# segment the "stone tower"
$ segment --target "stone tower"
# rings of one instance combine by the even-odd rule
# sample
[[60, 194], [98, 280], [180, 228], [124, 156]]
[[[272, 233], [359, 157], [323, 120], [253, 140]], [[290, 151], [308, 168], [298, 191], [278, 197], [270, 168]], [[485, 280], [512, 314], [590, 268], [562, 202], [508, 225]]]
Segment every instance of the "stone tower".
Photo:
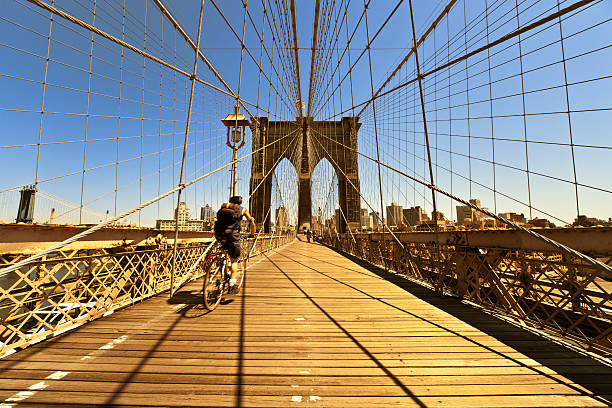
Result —
[[[361, 125], [356, 117], [344, 117], [339, 121], [313, 121], [312, 117], [298, 117], [295, 122], [285, 121], [271, 121], [266, 117], [251, 118], [251, 127], [253, 138], [252, 146], [253, 150], [250, 189], [252, 196], [250, 203], [250, 210], [259, 227], [265, 218], [264, 231], [270, 232], [270, 211], [273, 174], [275, 167], [283, 158], [287, 158], [295, 167], [298, 178], [298, 228], [310, 228], [312, 207], [311, 198], [312, 172], [320, 161], [324, 158], [330, 162], [337, 174], [339, 203], [351, 229], [360, 228], [360, 184], [358, 176], [357, 143], [357, 133]], [[340, 232], [347, 232], [347, 225], [343, 218], [340, 223]]]

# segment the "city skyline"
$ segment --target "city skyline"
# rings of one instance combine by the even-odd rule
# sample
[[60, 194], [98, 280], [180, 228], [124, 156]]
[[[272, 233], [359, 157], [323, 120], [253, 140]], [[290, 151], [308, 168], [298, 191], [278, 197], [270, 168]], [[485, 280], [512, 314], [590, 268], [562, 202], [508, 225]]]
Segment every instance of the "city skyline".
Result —
[[[425, 102], [431, 142], [434, 184], [467, 200], [479, 196], [494, 213], [517, 212], [532, 218], [548, 218], [556, 223], [571, 222], [578, 214], [607, 219], [612, 187], [605, 175], [611, 173], [607, 135], [607, 90], [612, 82], [600, 74], [611, 52], [605, 47], [595, 47], [609, 35], [609, 23], [582, 29], [587, 19], [598, 20], [597, 7], [587, 7], [580, 18], [570, 17], [522, 40], [520, 54], [518, 41], [493, 51], [490, 71], [476, 60], [425, 81]], [[34, 34], [48, 32], [48, 24], [30, 17], [31, 12], [10, 1], [0, 29], [13, 48], [0, 46], [0, 58], [12, 62], [0, 78], [3, 87], [0, 162], [2, 174], [12, 174], [0, 181], [0, 215], [5, 223], [14, 220], [20, 186], [36, 184], [39, 190], [81, 207], [79, 217], [88, 223], [104, 219], [99, 214], [117, 215], [178, 185], [187, 101], [184, 82], [172, 72], [163, 69], [153, 72], [147, 62], [129, 53], [123, 55], [95, 36], [91, 72], [88, 54], [78, 55], [62, 44], [83, 45], [58, 19], [52, 39]], [[377, 135], [381, 162], [429, 184], [423, 125], [414, 87], [403, 87], [400, 91], [380, 98], [361, 113], [359, 174], [363, 184], [361, 207], [378, 210], [380, 200], [432, 211], [431, 196], [425, 187], [384, 166], [381, 171], [384, 186], [379, 185], [377, 164], [366, 158], [377, 156], [372, 138]], [[186, 154], [185, 180], [191, 180], [227, 165], [232, 153], [225, 145], [225, 129], [220, 120], [233, 111], [235, 101], [205, 87], [196, 87]], [[229, 62], [240, 55], [232, 32], [208, 3], [205, 11], [210, 19], [203, 31], [203, 50], [233, 89], [239, 81], [239, 67]], [[294, 101], [279, 91], [282, 76], [263, 90], [254, 79], [258, 70], [253, 60], [246, 57], [242, 96], [249, 101], [261, 100], [251, 113], [257, 116], [273, 108], [278, 118], [295, 119]], [[373, 47], [373, 86], [380, 85], [410, 47], [411, 35], [401, 26], [385, 26], [375, 43], [386, 47]], [[183, 191], [183, 198], [194, 209], [204, 199], [215, 207], [228, 199], [229, 169], [222, 169]], [[329, 105], [349, 107], [370, 99], [368, 87], [350, 87], [346, 80], [314, 114], [318, 118], [347, 116]], [[273, 173], [279, 184], [275, 207], [284, 202], [293, 218], [298, 210], [286, 203], [295, 202], [297, 172], [284, 158]], [[463, 8], [451, 10], [448, 28], [438, 27], [438, 38], [459, 36], [464, 18], [481, 28], [482, 3], [467, 1]], [[161, 57], [188, 69], [187, 60], [176, 57], [161, 39], [173, 35], [171, 26], [160, 27], [158, 19], [149, 18], [149, 44]], [[130, 216], [126, 222], [149, 226], [176, 206], [175, 194]], [[423, 69], [430, 69], [461, 50], [434, 43], [426, 46], [440, 49], [439, 55], [424, 49]], [[199, 4], [191, 1], [170, 8], [194, 39], [197, 23], [189, 11]], [[312, 28], [307, 24], [313, 5], [299, 1], [297, 17], [298, 37], [312, 39]], [[417, 33], [430, 23], [440, 8], [428, 3], [415, 9]], [[238, 163], [238, 191], [247, 197], [251, 161], [249, 155]], [[74, 210], [52, 201], [41, 203], [34, 219], [45, 221], [55, 207], [57, 215]], [[354, 83], [369, 83], [368, 58], [364, 55], [352, 71]], [[542, 3], [520, 11], [522, 18], [534, 19], [546, 11]], [[449, 215], [458, 204], [438, 193], [438, 208]], [[373, 21], [383, 21], [392, 9], [386, 4], [370, 10]], [[415, 67], [413, 63], [399, 71], [393, 83], [401, 84], [410, 79]], [[325, 177], [317, 182], [328, 183], [332, 176], [318, 169], [334, 166], [325, 159], [312, 171]], [[138, 88], [127, 72], [141, 72], [147, 86]], [[99, 27], [121, 38], [121, 33], [100, 18]], [[487, 39], [474, 35], [465, 45], [471, 50]], [[492, 18], [502, 18], [512, 5], [489, 11]], [[247, 143], [238, 156], [250, 154], [252, 133], [247, 129]], [[211, 73], [202, 69], [201, 76], [216, 86], [221, 84]], [[496, 30], [512, 32], [512, 19], [505, 19]], [[591, 52], [578, 59], [581, 44], [593, 44]], [[309, 49], [298, 49], [298, 61], [310, 60]], [[257, 35], [247, 36], [247, 47], [258, 48]], [[565, 30], [563, 57], [557, 36], [559, 29]], [[45, 114], [40, 114], [43, 82], [46, 86]], [[302, 88], [308, 87], [308, 67], [303, 64]], [[109, 67], [120, 67], [126, 63], [126, 79]], [[364, 35], [356, 36], [354, 47], [364, 46]], [[239, 10], [227, 9], [230, 18], [239, 18]], [[135, 19], [145, 20], [142, 10], [134, 10]], [[409, 10], [401, 6], [396, 15], [406, 17]], [[436, 90], [443, 80], [450, 94]], [[349, 21], [357, 22], [358, 15], [349, 10]], [[570, 94], [572, 109], [562, 105]], [[374, 125], [374, 105], [381, 122]], [[50, 40], [50, 60], [46, 62], [47, 44]], [[130, 40], [140, 47], [144, 38]], [[17, 51], [31, 48], [33, 55]], [[523, 73], [519, 63], [531, 69]], [[119, 90], [122, 103], [118, 111]]]

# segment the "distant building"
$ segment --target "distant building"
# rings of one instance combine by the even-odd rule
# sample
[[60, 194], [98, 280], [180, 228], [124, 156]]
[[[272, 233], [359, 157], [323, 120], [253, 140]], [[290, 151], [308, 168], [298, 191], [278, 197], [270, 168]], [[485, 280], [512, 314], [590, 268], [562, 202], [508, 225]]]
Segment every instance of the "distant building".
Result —
[[440, 220], [434, 221], [430, 219], [426, 219], [428, 220], [425, 220], [420, 224], [416, 226], [416, 230], [419, 231], [434, 231], [435, 229], [436, 224], [437, 224], [439, 229], [444, 231], [447, 227], [452, 226], [452, 225], [453, 224], [446, 220]]
[[[457, 225], [470, 225], [478, 221], [482, 218], [481, 213], [469, 206], [456, 206], [457, 218]], [[477, 207], [481, 208], [481, 203], [479, 199], [470, 199], [469, 203]]]
[[[327, 221], [326, 219], [326, 228], [333, 232], [334, 231], [338, 231], [337, 226], [337, 219], [336, 215], [332, 215]], [[338, 211], [339, 210], [336, 210], [336, 214]]]
[[419, 206], [416, 206], [403, 210], [403, 221], [406, 225], [415, 227], [423, 222], [428, 219], [427, 212]]
[[374, 211], [370, 213], [370, 217], [372, 218], [372, 223], [374, 228], [380, 227], [382, 224], [381, 225], [381, 220], [380, 213], [375, 211]]
[[392, 202], [391, 205], [386, 207], [387, 223], [388, 226], [397, 226], [402, 223], [403, 211], [403, 207], [398, 205], [396, 202]]
[[156, 229], [165, 230], [174, 230], [176, 226], [176, 219], [178, 219], [178, 231], [205, 231], [205, 220], [194, 220], [190, 219], [190, 212], [185, 202], [180, 202], [178, 207], [175, 210], [175, 219], [158, 219], [156, 222]]
[[523, 213], [520, 214], [512, 212], [507, 212], [505, 213], [499, 213], [498, 215], [499, 217], [507, 220], [517, 224], [522, 225], [526, 224], [527, 222], [526, 218]]
[[323, 213], [320, 207], [317, 210], [317, 215], [312, 215], [311, 218], [311, 228], [314, 230], [320, 230], [324, 227], [323, 214]]
[[[444, 214], [439, 211], [433, 211], [431, 219], [425, 214], [421, 223], [417, 227], [417, 231], [431, 231], [435, 230], [436, 223], [440, 230], [445, 230], [449, 228], [454, 227], [454, 223], [452, 221], [446, 220]], [[434, 222], [434, 216], [435, 218], [437, 214], [437, 218]]]
[[606, 221], [592, 217], [588, 217], [585, 215], [579, 215], [572, 224], [574, 226], [590, 227], [597, 226], [612, 226], [612, 218]]
[[178, 206], [175, 210], [175, 217], [179, 219], [178, 220], [179, 224], [188, 220], [189, 220], [190, 215], [190, 211], [187, 206], [185, 202], [180, 202]]
[[366, 209], [361, 209], [360, 221], [360, 225], [362, 229], [371, 229], [374, 227], [373, 218], [372, 216], [368, 214], [368, 210]]
[[214, 221], [216, 217], [216, 211], [208, 204], [206, 204], [205, 207], [201, 207], [200, 212], [200, 220], [207, 221]]
[[[441, 220], [445, 220], [445, 218], [444, 214], [440, 211], [432, 211], [432, 215], [431, 220], [436, 219], [439, 221]], [[425, 216], [426, 217], [427, 217], [426, 213]], [[436, 217], [437, 214], [437, 219]]]
[[550, 222], [549, 220], [541, 218], [535, 218], [533, 219], [528, 221], [528, 225], [533, 226], [531, 227], [546, 228], [554, 228], [555, 224]]
[[473, 218], [473, 210], [471, 207], [467, 206], [456, 206], [457, 220], [457, 224], [460, 225], [465, 225], [472, 222]]
[[276, 209], [275, 216], [275, 224], [277, 228], [286, 228], [289, 224], [288, 216], [288, 212], [286, 208], [284, 206], [280, 206]]

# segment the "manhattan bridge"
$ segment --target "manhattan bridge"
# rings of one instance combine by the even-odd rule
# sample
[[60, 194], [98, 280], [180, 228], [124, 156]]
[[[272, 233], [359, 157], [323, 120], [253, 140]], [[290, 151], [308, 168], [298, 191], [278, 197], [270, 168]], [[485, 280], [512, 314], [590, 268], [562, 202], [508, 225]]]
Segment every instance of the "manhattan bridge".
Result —
[[[421, 406], [611, 406], [612, 397], [612, 0], [5, 0], [0, 15], [0, 291], [0, 406]], [[213, 230], [215, 211], [233, 195], [241, 195], [256, 224], [256, 235], [242, 237], [242, 251], [247, 267], [241, 292], [224, 298], [215, 310], [207, 310], [202, 301], [217, 243]]]

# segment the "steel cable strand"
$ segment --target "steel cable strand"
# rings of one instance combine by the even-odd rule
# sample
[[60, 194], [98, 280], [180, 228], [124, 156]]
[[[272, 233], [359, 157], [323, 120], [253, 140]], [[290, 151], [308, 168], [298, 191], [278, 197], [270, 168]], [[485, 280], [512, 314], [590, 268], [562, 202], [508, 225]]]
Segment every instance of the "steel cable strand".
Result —
[[[270, 205], [263, 221], [262, 219], [262, 225], [257, 234], [254, 243], [249, 252], [248, 258], [250, 258], [252, 251], [256, 244], [260, 236], [264, 230], [264, 227], [267, 220], [271, 213], [272, 206]], [[278, 180], [275, 173], [273, 173], [272, 176], [276, 183], [277, 187], [277, 191], [281, 196], [282, 200], [282, 195], [280, 191]], [[298, 156], [297, 155], [298, 149], [294, 149], [292, 154], [294, 158]], [[256, 188], [249, 196], [249, 200], [251, 199], [256, 190]], [[275, 166], [272, 167], [270, 171], [275, 171], [276, 165], [280, 162], [277, 162]], [[281, 181], [281, 185], [284, 179], [287, 172], [285, 172]], [[281, 161], [284, 155], [279, 155]], [[261, 185], [267, 176], [262, 179]], [[297, 142], [298, 138], [293, 139]], [[279, 222], [276, 219], [275, 222]], [[260, 186], [258, 184], [257, 188]]]
[[0, 276], [3, 276], [45, 256], [56, 251], [69, 244], [77, 241], [81, 239], [138, 211], [193, 184], [202, 180], [226, 168], [230, 167], [233, 163], [237, 163], [281, 141], [295, 133], [295, 131], [273, 142], [267, 144], [258, 149], [203, 175], [174, 188], [137, 206], [118, 215], [108, 219], [47, 249], [29, 257], [19, 262], [0, 270]]
[[[589, 4], [599, 0], [581, 0], [571, 5], [520, 28], [476, 49], [456, 58], [429, 71], [422, 73], [422, 79], [430, 75], [448, 68], [477, 54], [511, 39], [540, 26], [546, 23], [554, 20], [564, 15], [577, 10]], [[379, 94], [376, 98], [371, 98], [356, 105], [352, 108], [360, 107], [408, 85], [416, 82], [419, 78], [413, 78]]]
[[[406, 249], [404, 245], [384, 221], [381, 216], [378, 216], [380, 224], [385, 228], [385, 227], [395, 240], [406, 253], [414, 264], [422, 274], [423, 270], [419, 264], [414, 258], [408, 249]], [[376, 214], [376, 212], [370, 203], [366, 199], [363, 195], [356, 187], [340, 167], [337, 167], [337, 163], [333, 159], [329, 153], [321, 143], [317, 140], [321, 146], [322, 149], [327, 153], [329, 158], [333, 161], [336, 167], [341, 171], [343, 175], [346, 179], [351, 185], [359, 194], [368, 207]]]
[[[442, 194], [454, 200], [494, 219], [512, 228], [523, 232], [555, 248], [568, 255], [573, 256], [605, 272], [604, 276], [612, 280], [612, 266], [607, 265], [587, 255], [573, 249], [556, 241], [546, 237], [534, 231], [521, 226], [511, 221], [505, 219], [487, 210], [477, 206], [467, 201], [436, 186], [434, 186], [416, 177], [410, 175], [380, 161], [380, 165], [398, 173], [422, 185], [427, 188], [433, 189]], [[377, 160], [360, 152], [356, 151], [356, 153], [376, 163]], [[343, 145], [347, 149], [355, 150], [349, 146]]]

